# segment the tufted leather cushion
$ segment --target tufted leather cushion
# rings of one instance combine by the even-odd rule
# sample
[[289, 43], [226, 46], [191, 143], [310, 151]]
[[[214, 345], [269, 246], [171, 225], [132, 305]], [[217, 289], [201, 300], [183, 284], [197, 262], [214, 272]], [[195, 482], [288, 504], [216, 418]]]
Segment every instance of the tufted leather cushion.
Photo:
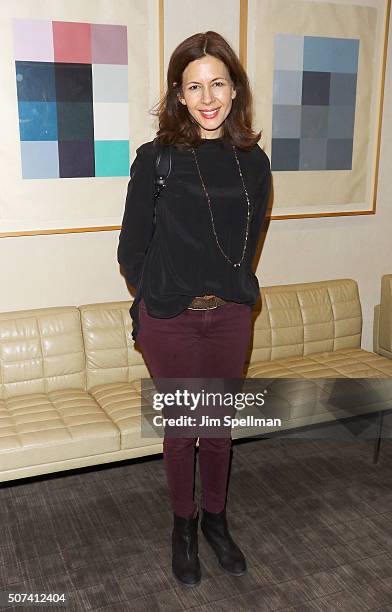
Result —
[[254, 362], [249, 366], [247, 374], [249, 378], [321, 378], [346, 378], [379, 378], [392, 377], [392, 361], [359, 348], [357, 349], [343, 349], [333, 352], [314, 353], [305, 357], [300, 356], [261, 362]]
[[0, 398], [4, 399], [19, 395], [33, 393], [41, 393], [63, 389], [85, 389], [85, 359], [79, 312], [76, 307], [51, 308], [0, 313]]
[[15, 396], [0, 401], [0, 464], [2, 470], [70, 459], [96, 453], [98, 447], [102, 453], [120, 449], [120, 432], [89, 394], [85, 390], [63, 389], [62, 390]]
[[131, 333], [132, 329], [131, 318], [129, 312], [132, 302], [128, 301], [114, 302], [80, 305], [81, 320], [86, 356], [87, 389], [91, 389], [101, 384], [130, 382], [142, 378], [149, 378], [150, 376], [141, 353], [135, 350]]
[[[162, 439], [158, 437], [146, 437], [142, 430], [141, 411], [142, 401], [140, 393], [140, 384], [134, 382], [130, 383], [115, 383], [100, 385], [92, 388], [90, 392], [104, 411], [116, 425], [121, 433], [121, 449], [137, 448], [153, 444], [159, 444], [162, 448]], [[152, 412], [151, 407], [148, 412]]]
[[141, 433], [141, 397], [134, 383], [150, 377], [141, 353], [135, 349], [131, 333], [132, 327], [129, 311], [132, 302], [123, 301], [103, 303], [89, 304], [79, 306], [86, 356], [87, 388], [102, 409], [116, 425], [121, 433], [121, 449], [139, 448], [149, 445], [158, 445], [161, 451], [162, 443], [161, 438], [146, 438]]
[[362, 317], [357, 285], [355, 281], [349, 278], [311, 283], [284, 285], [261, 288], [262, 306], [260, 314], [256, 313], [255, 319], [253, 345], [249, 359], [250, 363], [295, 357], [304, 357], [316, 353], [336, 351], [342, 349], [359, 348], [361, 339]]

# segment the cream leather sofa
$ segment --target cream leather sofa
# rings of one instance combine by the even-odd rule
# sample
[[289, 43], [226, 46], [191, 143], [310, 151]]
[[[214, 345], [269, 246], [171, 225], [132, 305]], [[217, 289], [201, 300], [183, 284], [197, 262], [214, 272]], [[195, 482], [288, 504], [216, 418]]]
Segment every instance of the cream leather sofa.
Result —
[[[141, 354], [135, 347], [131, 336], [130, 301], [123, 301], [0, 313], [0, 482], [41, 474], [144, 456], [162, 452], [162, 439], [141, 437], [140, 380], [150, 377]], [[247, 377], [287, 378], [344, 377], [392, 377], [392, 359], [360, 349], [362, 320], [357, 284], [348, 278], [328, 281], [261, 288], [263, 307], [260, 314], [256, 311], [253, 344], [250, 349]], [[297, 405], [285, 428], [327, 421], [340, 416], [329, 412], [307, 414]]]

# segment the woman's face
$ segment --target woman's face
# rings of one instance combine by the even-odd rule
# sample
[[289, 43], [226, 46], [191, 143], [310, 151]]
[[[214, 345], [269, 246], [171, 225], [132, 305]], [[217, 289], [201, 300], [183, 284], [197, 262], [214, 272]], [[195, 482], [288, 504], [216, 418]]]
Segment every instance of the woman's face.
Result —
[[222, 61], [213, 56], [207, 55], [188, 64], [182, 75], [182, 95], [178, 94], [180, 102], [187, 106], [189, 112], [200, 127], [202, 138], [219, 138], [223, 133], [222, 125], [230, 112], [233, 100], [236, 94], [226, 66]]

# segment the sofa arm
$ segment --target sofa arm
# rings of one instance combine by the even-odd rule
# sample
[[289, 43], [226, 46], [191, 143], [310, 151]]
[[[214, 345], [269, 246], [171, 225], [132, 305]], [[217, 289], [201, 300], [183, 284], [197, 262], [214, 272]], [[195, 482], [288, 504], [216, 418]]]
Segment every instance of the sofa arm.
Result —
[[388, 274], [381, 277], [381, 297], [378, 314], [376, 306], [375, 313], [375, 328], [377, 324], [378, 330], [375, 334], [377, 337], [375, 344], [377, 347], [377, 353], [388, 358], [392, 359], [392, 274]]

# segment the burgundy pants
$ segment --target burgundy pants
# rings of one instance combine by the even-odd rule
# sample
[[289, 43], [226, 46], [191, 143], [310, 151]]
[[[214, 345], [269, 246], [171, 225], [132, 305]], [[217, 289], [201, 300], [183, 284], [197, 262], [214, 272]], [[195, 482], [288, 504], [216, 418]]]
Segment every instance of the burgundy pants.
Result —
[[[211, 310], [186, 310], [173, 318], [158, 318], [149, 316], [143, 298], [139, 305], [139, 329], [137, 340], [152, 378], [242, 378], [245, 360], [250, 341], [252, 308], [245, 304], [230, 302]], [[173, 511], [180, 516], [191, 517], [197, 506], [193, 500], [196, 438], [183, 438], [165, 437], [163, 441], [163, 457]], [[199, 464], [202, 489], [202, 507], [208, 511], [216, 513], [222, 511], [225, 506], [231, 451], [231, 437], [223, 438], [206, 438], [199, 438]]]

